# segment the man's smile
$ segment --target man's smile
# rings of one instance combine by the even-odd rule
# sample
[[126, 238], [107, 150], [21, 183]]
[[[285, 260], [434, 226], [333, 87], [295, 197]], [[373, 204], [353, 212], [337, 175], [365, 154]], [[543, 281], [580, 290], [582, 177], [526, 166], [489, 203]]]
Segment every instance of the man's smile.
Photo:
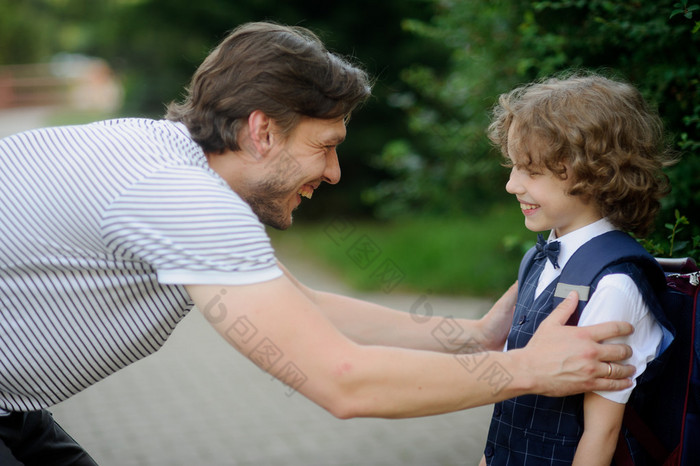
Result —
[[307, 198], [307, 199], [311, 199], [314, 191], [314, 187], [310, 185], [306, 184], [299, 189], [297, 193], [301, 196]]

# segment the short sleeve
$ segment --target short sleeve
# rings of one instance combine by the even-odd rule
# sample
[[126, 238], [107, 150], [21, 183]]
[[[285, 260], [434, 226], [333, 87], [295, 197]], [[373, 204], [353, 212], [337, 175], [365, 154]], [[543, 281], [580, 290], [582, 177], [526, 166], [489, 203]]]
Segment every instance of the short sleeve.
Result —
[[[633, 357], [623, 362], [636, 366], [635, 379], [643, 373], [648, 363], [656, 357], [662, 337], [662, 331], [656, 319], [650, 311], [632, 278], [624, 274], [610, 274], [601, 279], [588, 304], [583, 311], [578, 325], [583, 326], [612, 321], [625, 321], [631, 323], [636, 330], [631, 335], [612, 340], [605, 341], [611, 343], [625, 343], [633, 349]], [[618, 403], [626, 403], [629, 398], [634, 387], [619, 391], [595, 392], [605, 398]]]
[[235, 285], [255, 283], [276, 278], [282, 275], [265, 229], [249, 206], [210, 169], [196, 166], [174, 166], [160, 169], [126, 188], [106, 209], [101, 222], [102, 236], [108, 251], [124, 260], [154, 268], [160, 284], [208, 284]]

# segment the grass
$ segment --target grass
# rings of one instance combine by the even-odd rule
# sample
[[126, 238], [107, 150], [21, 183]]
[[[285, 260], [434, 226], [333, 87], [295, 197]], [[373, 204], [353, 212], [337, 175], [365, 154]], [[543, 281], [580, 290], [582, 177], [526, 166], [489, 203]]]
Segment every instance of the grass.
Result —
[[492, 297], [498, 296], [515, 280], [524, 245], [534, 243], [534, 234], [525, 229], [520, 211], [511, 205], [493, 210], [489, 215], [481, 217], [437, 218], [417, 218], [395, 222], [362, 222], [336, 217], [324, 222], [309, 224], [296, 224], [286, 232], [269, 231], [275, 248], [292, 249], [309, 256], [343, 277], [349, 285], [366, 291], [395, 289], [416, 292]]

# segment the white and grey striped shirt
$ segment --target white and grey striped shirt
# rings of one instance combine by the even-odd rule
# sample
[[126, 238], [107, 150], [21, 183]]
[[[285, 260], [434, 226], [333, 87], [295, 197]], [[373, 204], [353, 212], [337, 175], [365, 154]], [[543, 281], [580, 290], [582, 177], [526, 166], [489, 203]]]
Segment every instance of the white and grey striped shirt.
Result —
[[252, 211], [208, 165], [204, 154], [181, 123], [141, 119], [120, 119], [90, 124], [29, 131], [0, 140], [0, 409], [15, 411], [35, 410], [60, 402], [131, 363], [158, 350], [193, 305], [182, 284], [247, 284], [271, 279], [281, 275], [264, 228]]

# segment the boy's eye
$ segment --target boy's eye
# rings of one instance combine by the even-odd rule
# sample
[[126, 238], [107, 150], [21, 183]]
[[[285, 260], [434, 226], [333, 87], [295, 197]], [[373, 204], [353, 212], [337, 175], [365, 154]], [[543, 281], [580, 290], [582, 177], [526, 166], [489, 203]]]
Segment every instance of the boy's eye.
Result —
[[518, 165], [517, 168], [522, 172], [531, 177], [534, 177], [539, 176], [543, 174], [542, 170], [538, 167], [531, 164], [529, 165]]
[[513, 167], [517, 170], [531, 177], [533, 177], [541, 175], [542, 173], [531, 167], [523, 166], [525, 165], [514, 164]]

